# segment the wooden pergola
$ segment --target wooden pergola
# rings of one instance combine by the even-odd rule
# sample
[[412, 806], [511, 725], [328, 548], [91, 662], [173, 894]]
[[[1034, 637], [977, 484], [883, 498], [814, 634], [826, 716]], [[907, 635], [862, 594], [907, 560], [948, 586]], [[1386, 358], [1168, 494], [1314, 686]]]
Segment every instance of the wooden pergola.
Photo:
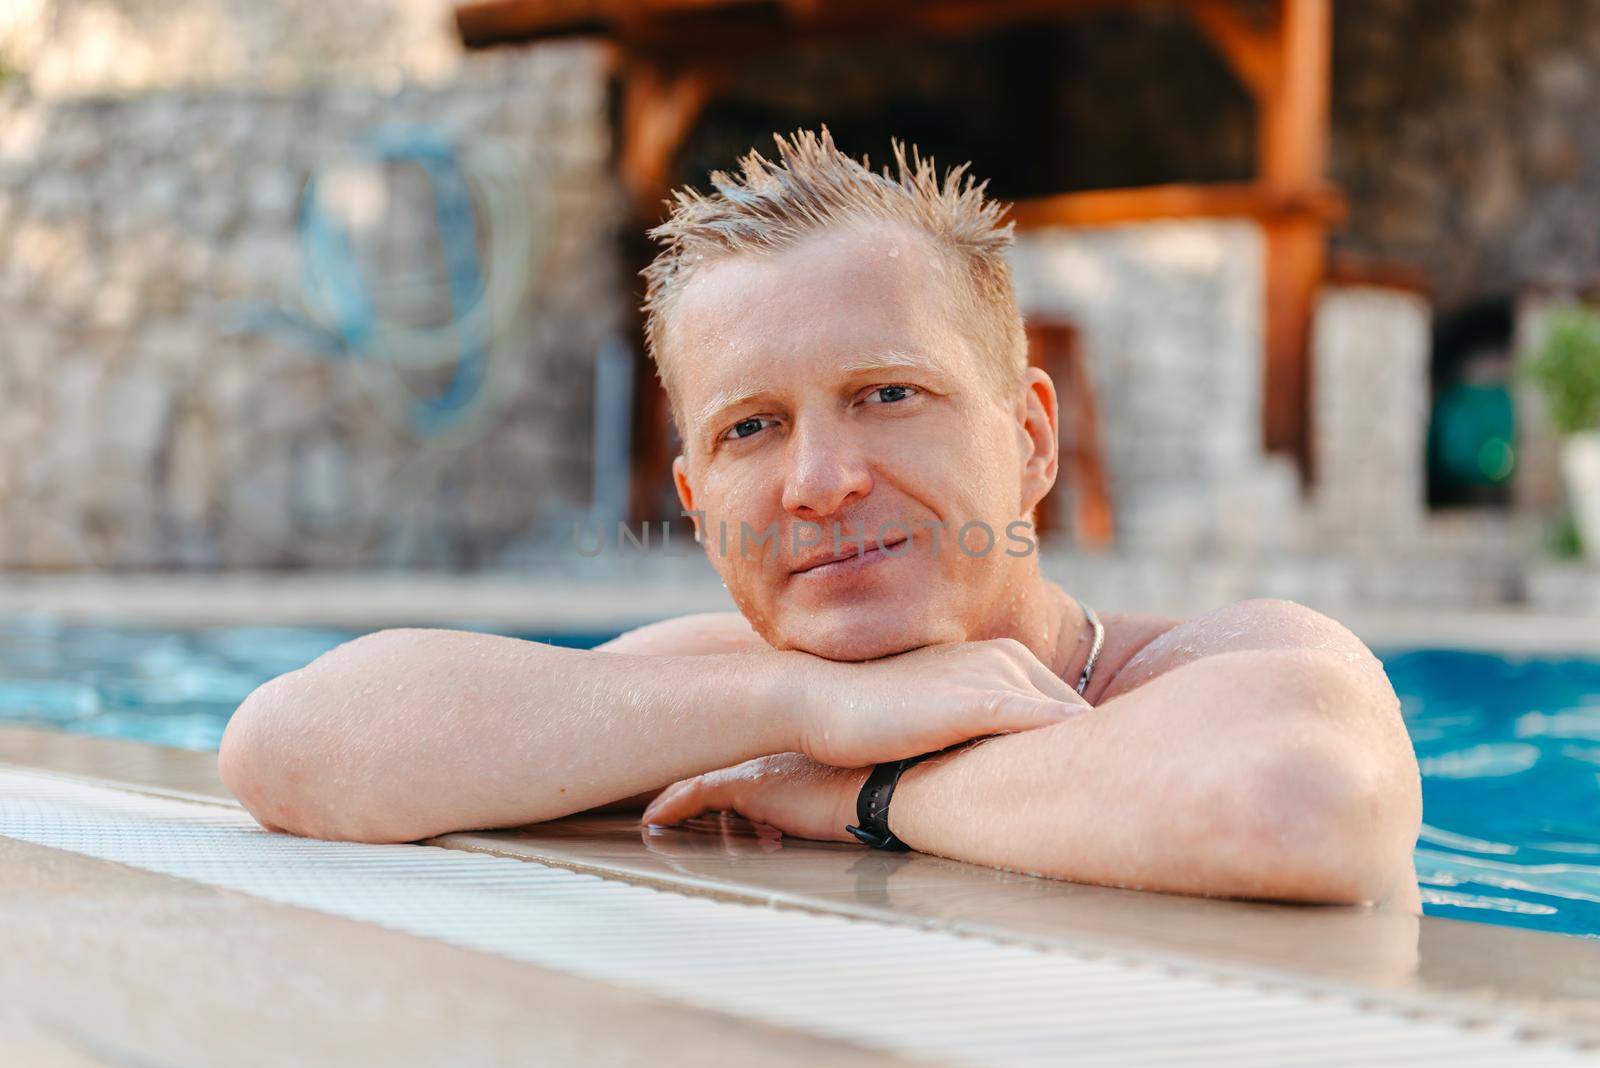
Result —
[[[1257, 177], [1248, 182], [1165, 185], [1051, 195], [1017, 201], [1012, 212], [1018, 228], [1102, 226], [1146, 220], [1243, 217], [1258, 220], [1266, 237], [1263, 439], [1268, 451], [1289, 454], [1309, 474], [1309, 333], [1316, 295], [1326, 269], [1326, 234], [1344, 215], [1344, 197], [1324, 178], [1328, 138], [1332, 0], [1269, 0], [1270, 20], [1255, 22], [1227, 0], [477, 0], [455, 10], [460, 37], [469, 49], [578, 36], [609, 40], [622, 96], [617, 167], [634, 209], [637, 234], [661, 219], [676, 157], [699, 117], [741, 64], [818, 42], [905, 35], [969, 35], [1011, 26], [1134, 8], [1176, 7], [1186, 11], [1255, 101]], [[633, 502], [637, 515], [666, 480], [666, 416], [652, 373], [640, 363]], [[632, 255], [649, 256], [642, 244]]]

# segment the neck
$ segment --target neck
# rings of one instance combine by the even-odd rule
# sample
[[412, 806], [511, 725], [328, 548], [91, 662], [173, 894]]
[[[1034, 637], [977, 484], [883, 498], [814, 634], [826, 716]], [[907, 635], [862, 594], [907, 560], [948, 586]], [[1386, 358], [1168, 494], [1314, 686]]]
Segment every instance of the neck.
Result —
[[1028, 567], [1019, 584], [1021, 592], [1014, 598], [1007, 601], [1005, 608], [982, 638], [1010, 637], [1023, 643], [1044, 664], [1059, 677], [1075, 685], [1087, 661], [1092, 641], [1086, 616], [1078, 602], [1055, 583], [1044, 578], [1035, 560], [1027, 560]]

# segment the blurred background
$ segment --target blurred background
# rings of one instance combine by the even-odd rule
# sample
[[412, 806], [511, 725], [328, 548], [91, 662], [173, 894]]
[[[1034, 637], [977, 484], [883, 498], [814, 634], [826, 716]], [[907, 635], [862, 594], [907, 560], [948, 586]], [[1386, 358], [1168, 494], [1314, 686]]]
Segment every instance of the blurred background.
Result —
[[[844, 150], [883, 162], [899, 136], [948, 165], [965, 161], [1016, 209], [1015, 271], [1037, 362], [1053, 372], [1065, 398], [1063, 475], [1046, 517], [1052, 571], [1106, 606], [1184, 608], [1265, 593], [1337, 610], [1529, 609], [1582, 619], [1600, 611], [1600, 328], [1581, 304], [1600, 278], [1600, 7], [1590, 0], [1151, 0], [1147, 2], [735, 0], [353, 0], [338, 4], [212, 0], [4, 0], [0, 13], [0, 567], [23, 608], [38, 590], [171, 589], [186, 579], [262, 576], [263, 598], [298, 587], [316, 608], [328, 577], [489, 576], [492, 591], [620, 574], [623, 591], [659, 581], [721, 593], [703, 559], [612, 551], [614, 524], [676, 517], [667, 468], [675, 446], [638, 339], [639, 270], [665, 194], [790, 129], [827, 123]], [[577, 523], [608, 536], [607, 552], [575, 552]], [[88, 575], [139, 580], [85, 587]]]

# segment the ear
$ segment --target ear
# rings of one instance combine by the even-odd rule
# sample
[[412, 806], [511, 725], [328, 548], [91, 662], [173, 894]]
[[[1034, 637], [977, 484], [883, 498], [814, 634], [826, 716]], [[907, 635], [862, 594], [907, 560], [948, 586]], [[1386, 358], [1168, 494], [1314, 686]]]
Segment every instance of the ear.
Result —
[[695, 514], [694, 493], [688, 478], [687, 464], [684, 455], [680, 454], [673, 459], [672, 472], [674, 483], [683, 511], [689, 514], [694, 527], [696, 541], [702, 541], [702, 516]]
[[1015, 407], [1020, 451], [1022, 458], [1020, 493], [1021, 514], [1028, 516], [1050, 491], [1057, 479], [1059, 458], [1059, 415], [1057, 394], [1052, 380], [1046, 372], [1036, 367], [1028, 367], [1023, 374]]

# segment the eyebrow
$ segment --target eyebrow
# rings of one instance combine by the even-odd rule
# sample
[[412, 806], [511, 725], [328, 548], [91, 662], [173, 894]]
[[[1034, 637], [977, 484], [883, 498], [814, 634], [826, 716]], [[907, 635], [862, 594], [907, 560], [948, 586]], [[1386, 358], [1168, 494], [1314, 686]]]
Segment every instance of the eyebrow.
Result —
[[697, 410], [690, 425], [697, 428], [708, 422], [723, 411], [749, 402], [765, 395], [767, 391], [763, 389], [729, 389], [719, 393]]
[[845, 373], [852, 374], [881, 370], [911, 369], [937, 372], [936, 368], [932, 361], [921, 355], [902, 350], [885, 350], [849, 362], [842, 368]]
[[[921, 355], [902, 350], [885, 350], [849, 361], [840, 368], [845, 375], [854, 375], [878, 371], [911, 369], [937, 374], [939, 370], [934, 363]], [[764, 397], [768, 391], [763, 389], [734, 388], [719, 392], [697, 410], [690, 425], [696, 427], [702, 426], [724, 411]]]

